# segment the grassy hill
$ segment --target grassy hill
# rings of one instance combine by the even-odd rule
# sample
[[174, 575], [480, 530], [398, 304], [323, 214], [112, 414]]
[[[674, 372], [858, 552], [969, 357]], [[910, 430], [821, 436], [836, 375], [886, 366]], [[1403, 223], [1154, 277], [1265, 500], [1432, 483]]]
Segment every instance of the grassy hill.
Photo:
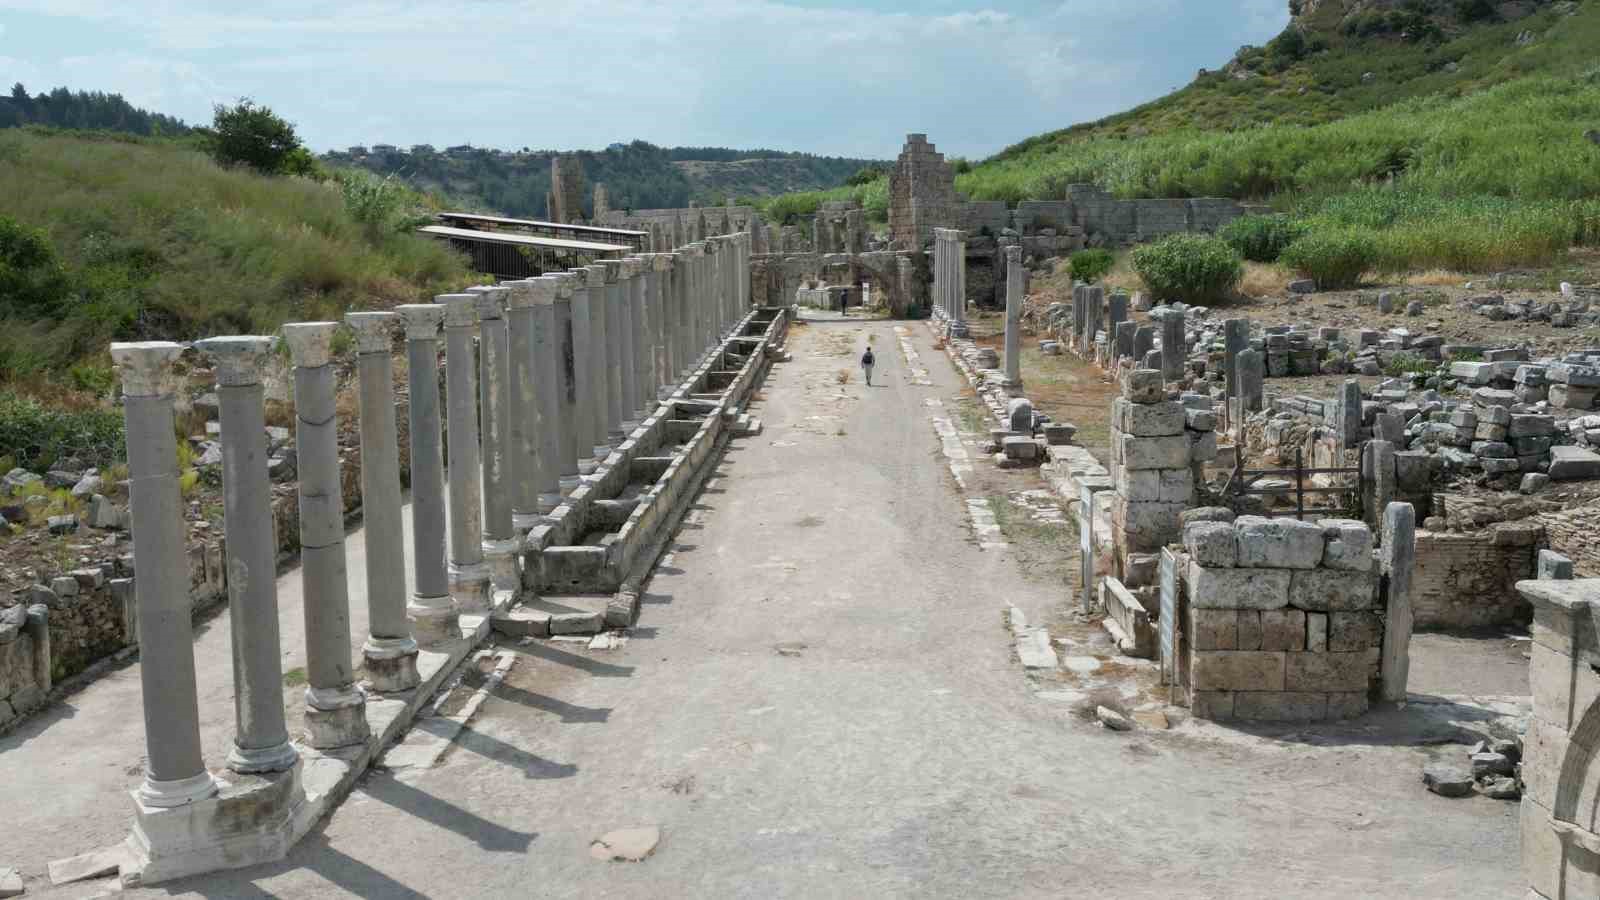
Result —
[[187, 142], [100, 133], [8, 129], [0, 132], [0, 222], [16, 223], [0, 229], [0, 382], [41, 382], [48, 374], [71, 367], [74, 382], [91, 388], [109, 381], [106, 347], [112, 340], [189, 339], [220, 333], [272, 333], [283, 321], [333, 317], [352, 307], [389, 307], [471, 283], [463, 260], [442, 244], [410, 234], [403, 207], [422, 198], [390, 198], [406, 202], [372, 203], [371, 186], [261, 175], [220, 166]]
[[[1203, 71], [1190, 86], [1121, 114], [1030, 138], [957, 175], [957, 189], [973, 199], [1059, 198], [1071, 183], [1095, 183], [1122, 197], [1222, 196], [1269, 202], [1292, 219], [1291, 233], [1357, 253], [1370, 271], [1393, 272], [1438, 268], [1473, 271], [1549, 263], [1572, 246], [1600, 244], [1600, 60], [1600, 0], [1506, 0], [1291, 0], [1292, 24], [1264, 48], [1244, 47], [1221, 70]], [[844, 191], [777, 198], [767, 204], [769, 211], [803, 214], [820, 200], [850, 194], [870, 204], [884, 192], [882, 181]]]
[[[728, 197], [757, 196], [834, 187], [876, 161], [764, 150], [741, 151], [724, 148], [661, 148], [641, 140], [597, 151], [578, 152], [588, 188], [584, 193], [585, 210], [589, 210], [592, 185], [606, 183], [612, 208], [667, 208], [687, 206], [690, 201], [719, 205]], [[550, 188], [550, 162], [556, 151], [506, 151], [458, 146], [441, 151], [431, 147], [382, 148], [376, 147], [324, 154], [324, 161], [335, 167], [356, 167], [384, 176], [394, 175], [419, 189], [446, 195], [461, 205], [520, 216], [546, 217], [546, 195]]]

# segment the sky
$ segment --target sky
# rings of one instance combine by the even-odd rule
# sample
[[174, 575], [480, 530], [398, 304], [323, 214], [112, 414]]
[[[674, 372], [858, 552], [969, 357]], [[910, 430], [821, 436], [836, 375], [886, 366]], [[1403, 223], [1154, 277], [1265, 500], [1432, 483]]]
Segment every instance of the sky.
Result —
[[1243, 44], [1263, 44], [1288, 24], [1287, 0], [802, 0], [470, 0], [397, 2], [266, 0], [185, 3], [160, 0], [0, 0], [0, 78], [36, 93], [58, 86], [121, 93], [133, 104], [195, 123], [209, 123], [213, 104], [249, 97], [293, 121], [303, 140], [317, 151], [374, 143], [549, 149], [596, 149], [639, 138], [663, 146], [758, 147], [867, 158], [893, 158], [909, 132], [924, 132], [945, 153], [979, 159], [1031, 135], [1117, 112], [1188, 84], [1200, 68], [1218, 68]]

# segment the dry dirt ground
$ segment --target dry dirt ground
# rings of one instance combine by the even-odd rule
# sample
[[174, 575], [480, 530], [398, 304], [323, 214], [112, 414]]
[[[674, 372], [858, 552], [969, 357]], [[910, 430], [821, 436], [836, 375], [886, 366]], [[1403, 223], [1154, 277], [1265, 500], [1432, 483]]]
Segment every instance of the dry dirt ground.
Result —
[[[776, 367], [755, 410], [767, 429], [732, 446], [650, 586], [641, 622], [613, 650], [554, 640], [508, 646], [517, 663], [435, 767], [372, 772], [344, 805], [281, 863], [133, 892], [148, 897], [818, 897], [1504, 897], [1521, 895], [1515, 805], [1479, 799], [1447, 800], [1422, 791], [1418, 772], [1431, 755], [1464, 749], [1415, 747], [1416, 736], [1378, 716], [1343, 729], [1292, 729], [1263, 735], [1195, 723], [1116, 735], [1084, 720], [1078, 705], [1048, 699], [1018, 666], [1003, 610], [1016, 605], [1035, 623], [1061, 614], [1067, 594], [1049, 548], [998, 548], [978, 535], [973, 510], [1033, 489], [1027, 477], [991, 483], [961, 437], [940, 434], [968, 392], [919, 325], [845, 322], [795, 328], [793, 361]], [[590, 843], [615, 828], [660, 827], [655, 853], [639, 864], [596, 861]], [[879, 349], [880, 374], [867, 389], [851, 364], [870, 338]], [[1031, 540], [1015, 509], [993, 517], [1004, 539]], [[1012, 505], [1048, 512], [1025, 497]]]

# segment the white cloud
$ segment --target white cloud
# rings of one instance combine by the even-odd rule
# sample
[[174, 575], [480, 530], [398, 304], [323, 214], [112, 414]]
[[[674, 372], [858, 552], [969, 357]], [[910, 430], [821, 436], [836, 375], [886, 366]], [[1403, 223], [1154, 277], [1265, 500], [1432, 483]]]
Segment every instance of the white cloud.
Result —
[[704, 0], [687, 7], [644, 0], [492, 0], [446, 4], [269, 0], [237, 14], [170, 0], [7, 0], [8, 6], [46, 15], [66, 32], [81, 21], [118, 36], [119, 47], [82, 48], [69, 58], [23, 57], [6, 71], [25, 71], [33, 84], [120, 91], [137, 103], [195, 120], [208, 119], [211, 104], [247, 94], [287, 115], [317, 148], [371, 142], [590, 148], [637, 137], [661, 144], [764, 146], [853, 155], [892, 156], [908, 131], [925, 131], [948, 152], [978, 157], [1029, 135], [1125, 108], [1188, 80], [1197, 67], [1218, 65], [1240, 42], [1260, 42], [1287, 19], [1282, 0], [1067, 0], [1028, 12], [951, 2], [933, 10], [909, 2], [904, 11], [800, 7], [781, 0]]

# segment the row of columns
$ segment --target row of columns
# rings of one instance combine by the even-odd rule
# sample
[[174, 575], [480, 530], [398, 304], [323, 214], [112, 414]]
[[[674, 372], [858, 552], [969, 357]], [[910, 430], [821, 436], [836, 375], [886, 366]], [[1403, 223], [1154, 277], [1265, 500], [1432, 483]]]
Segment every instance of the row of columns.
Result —
[[[355, 680], [338, 456], [333, 322], [291, 323], [282, 328], [293, 369], [307, 678], [305, 728], [309, 746], [329, 751], [367, 741], [366, 692], [392, 693], [418, 687], [417, 649], [460, 637], [459, 614], [489, 611], [495, 589], [516, 590], [526, 531], [538, 525], [699, 367], [748, 311], [750, 235], [743, 233], [696, 242], [671, 253], [644, 254], [452, 294], [385, 312], [351, 312], [343, 320], [355, 337], [369, 633], [361, 646], [366, 682]], [[211, 796], [219, 789], [202, 758], [174, 415], [181, 345], [169, 342], [113, 343], [125, 399], [148, 766], [136, 798], [148, 808], [177, 807]], [[263, 336], [229, 336], [195, 343], [214, 363], [219, 397], [237, 731], [227, 766], [239, 772], [287, 772], [299, 759], [285, 722], [262, 374], [277, 341]], [[415, 587], [406, 592], [401, 476], [392, 352], [396, 327], [403, 327], [410, 380], [407, 397], [413, 529], [409, 557]], [[443, 396], [438, 373], [442, 339], [445, 364]]]
[[966, 272], [965, 233], [958, 229], [934, 228], [933, 308], [935, 313], [945, 321], [948, 333], [955, 336], [965, 336]]

